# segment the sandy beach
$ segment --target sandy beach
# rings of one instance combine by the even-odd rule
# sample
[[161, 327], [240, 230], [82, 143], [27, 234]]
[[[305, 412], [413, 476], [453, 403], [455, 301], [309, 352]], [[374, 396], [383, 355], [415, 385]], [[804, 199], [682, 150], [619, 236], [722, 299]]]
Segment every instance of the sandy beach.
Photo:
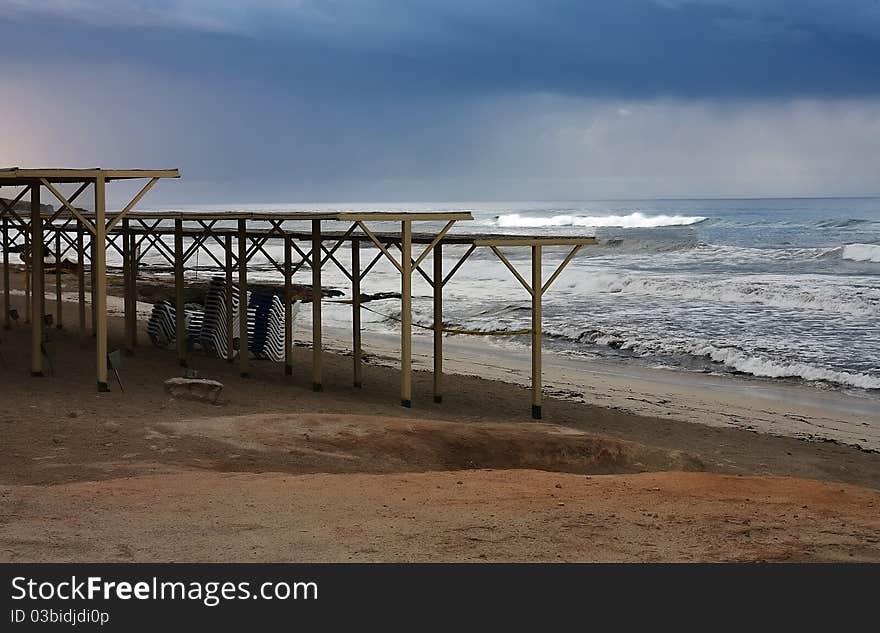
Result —
[[[820, 561], [880, 559], [880, 456], [878, 435], [877, 413], [827, 393], [786, 385], [770, 390], [757, 381], [748, 386], [680, 372], [641, 372], [624, 367], [588, 366], [546, 357], [544, 425], [528, 421], [527, 364], [514, 353], [448, 338], [443, 404], [432, 403], [430, 373], [415, 373], [413, 409], [398, 407], [398, 374], [393, 362], [394, 338], [367, 337], [363, 390], [351, 387], [351, 358], [344, 352], [346, 332], [328, 331], [323, 393], [310, 390], [309, 348], [296, 348], [294, 376], [284, 377], [281, 365], [255, 361], [250, 379], [239, 378], [237, 366], [196, 354], [191, 361], [200, 374], [225, 384], [220, 406], [171, 398], [163, 391], [163, 380], [180, 374], [173, 353], [153, 348], [142, 331], [138, 350], [122, 367], [123, 393], [114, 382], [108, 395], [95, 393], [91, 339], [84, 348], [73, 325], [76, 307], [65, 305], [65, 330], [51, 330], [52, 375], [36, 380], [28, 375], [29, 329], [20, 322], [0, 334], [3, 448], [0, 461], [0, 561], [140, 561], [625, 560], [629, 561], [754, 560]], [[428, 339], [416, 336], [414, 368], [430, 366]], [[112, 316], [110, 350], [121, 342], [121, 320]], [[49, 281], [46, 306], [52, 312], [53, 284]], [[309, 330], [302, 320], [297, 327], [298, 339]], [[23, 315], [21, 294], [12, 297]]]

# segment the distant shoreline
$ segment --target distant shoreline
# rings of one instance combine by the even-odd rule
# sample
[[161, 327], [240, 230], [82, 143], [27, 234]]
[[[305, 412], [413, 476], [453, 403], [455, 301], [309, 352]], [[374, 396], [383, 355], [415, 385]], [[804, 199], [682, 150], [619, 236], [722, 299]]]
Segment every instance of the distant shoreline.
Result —
[[[569, 358], [561, 354], [546, 352], [544, 356], [544, 387], [548, 396], [641, 416], [648, 416], [819, 442], [833, 442], [871, 452], [880, 452], [880, 414], [875, 401], [828, 391], [821, 391], [807, 385], [775, 382], [769, 379], [730, 375], [720, 376], [680, 370], [656, 368], [609, 359]], [[444, 341], [444, 374], [460, 376], [474, 376], [524, 387], [530, 385], [530, 361], [528, 351], [488, 345], [471, 337], [445, 336]], [[391, 333], [363, 331], [363, 349], [371, 364], [395, 368], [399, 357], [399, 338]], [[346, 355], [351, 353], [351, 331], [325, 322], [323, 344], [328, 353]], [[431, 334], [415, 331], [413, 338], [413, 369], [429, 373], [433, 366]], [[294, 344], [300, 346], [311, 345], [310, 310], [301, 310], [294, 324]], [[108, 311], [112, 319], [122, 316], [122, 299], [111, 295], [108, 299]], [[48, 276], [46, 292], [47, 312], [54, 309], [54, 276]], [[151, 304], [138, 301], [138, 318], [142, 329], [150, 311]], [[74, 329], [75, 310], [67, 307], [65, 322], [68, 330]], [[23, 274], [13, 270], [12, 279], [13, 288], [23, 288]], [[64, 288], [65, 306], [75, 301], [74, 288]], [[140, 332], [140, 346], [151, 346], [147, 335]], [[14, 303], [22, 300], [20, 290], [13, 295]], [[523, 394], [522, 405], [526, 411], [529, 399]]]

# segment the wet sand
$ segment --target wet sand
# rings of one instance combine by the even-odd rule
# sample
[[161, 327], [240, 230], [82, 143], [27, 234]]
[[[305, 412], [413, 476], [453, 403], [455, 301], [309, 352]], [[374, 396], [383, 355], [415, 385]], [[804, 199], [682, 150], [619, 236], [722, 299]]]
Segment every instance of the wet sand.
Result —
[[[520, 385], [467, 375], [447, 375], [442, 405], [431, 401], [431, 375], [415, 373], [413, 409], [399, 408], [399, 373], [377, 354], [368, 358], [362, 390], [351, 387], [351, 357], [327, 352], [323, 393], [312, 392], [308, 348], [296, 348], [294, 376], [286, 377], [276, 363], [254, 362], [250, 379], [239, 378], [237, 365], [197, 355], [191, 361], [201, 375], [224, 382], [222, 406], [173, 399], [163, 391], [163, 380], [180, 374], [173, 353], [152, 348], [141, 332], [141, 345], [121, 370], [125, 393], [113, 382], [109, 395], [95, 393], [93, 340], [81, 344], [75, 329], [51, 330], [54, 375], [35, 380], [29, 376], [29, 329], [20, 323], [0, 335], [2, 402], [0, 409], [0, 560], [878, 560], [880, 455], [837, 443], [812, 441], [663, 416], [640, 415], [627, 408], [598, 406], [571, 396], [546, 399], [544, 426], [529, 423], [529, 392]], [[121, 341], [121, 321], [111, 318], [111, 343]], [[68, 327], [77, 313], [73, 305], [64, 307]]]

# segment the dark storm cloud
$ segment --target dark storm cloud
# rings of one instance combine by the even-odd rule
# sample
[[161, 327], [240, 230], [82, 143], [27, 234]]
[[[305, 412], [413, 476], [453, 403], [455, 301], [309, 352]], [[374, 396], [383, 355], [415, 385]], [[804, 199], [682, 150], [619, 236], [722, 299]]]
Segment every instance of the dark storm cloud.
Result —
[[6, 123], [0, 137], [0, 164], [180, 167], [186, 178], [151, 195], [151, 201], [202, 202], [323, 200], [518, 199], [712, 195], [800, 195], [877, 193], [876, 166], [880, 151], [880, 5], [877, 0], [159, 0], [0, 0], [0, 114]]
[[761, 97], [871, 95], [880, 90], [880, 6], [876, 0], [817, 1], [813, 0], [482, 0], [336, 0], [291, 2], [231, 2], [183, 1], [102, 3], [16, 0], [6, 10], [3, 47], [33, 54], [124, 58], [175, 72], [211, 78], [237, 75], [296, 88], [404, 93], [444, 93], [547, 92], [586, 96]]

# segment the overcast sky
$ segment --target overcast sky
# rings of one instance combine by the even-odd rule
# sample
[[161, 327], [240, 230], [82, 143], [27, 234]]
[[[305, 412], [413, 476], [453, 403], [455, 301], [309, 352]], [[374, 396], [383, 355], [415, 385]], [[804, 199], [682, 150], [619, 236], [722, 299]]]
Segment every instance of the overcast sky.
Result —
[[180, 167], [184, 180], [157, 188], [150, 200], [171, 203], [592, 199], [643, 197], [880, 195], [880, 0], [0, 0], [0, 121], [0, 165], [39, 166]]

